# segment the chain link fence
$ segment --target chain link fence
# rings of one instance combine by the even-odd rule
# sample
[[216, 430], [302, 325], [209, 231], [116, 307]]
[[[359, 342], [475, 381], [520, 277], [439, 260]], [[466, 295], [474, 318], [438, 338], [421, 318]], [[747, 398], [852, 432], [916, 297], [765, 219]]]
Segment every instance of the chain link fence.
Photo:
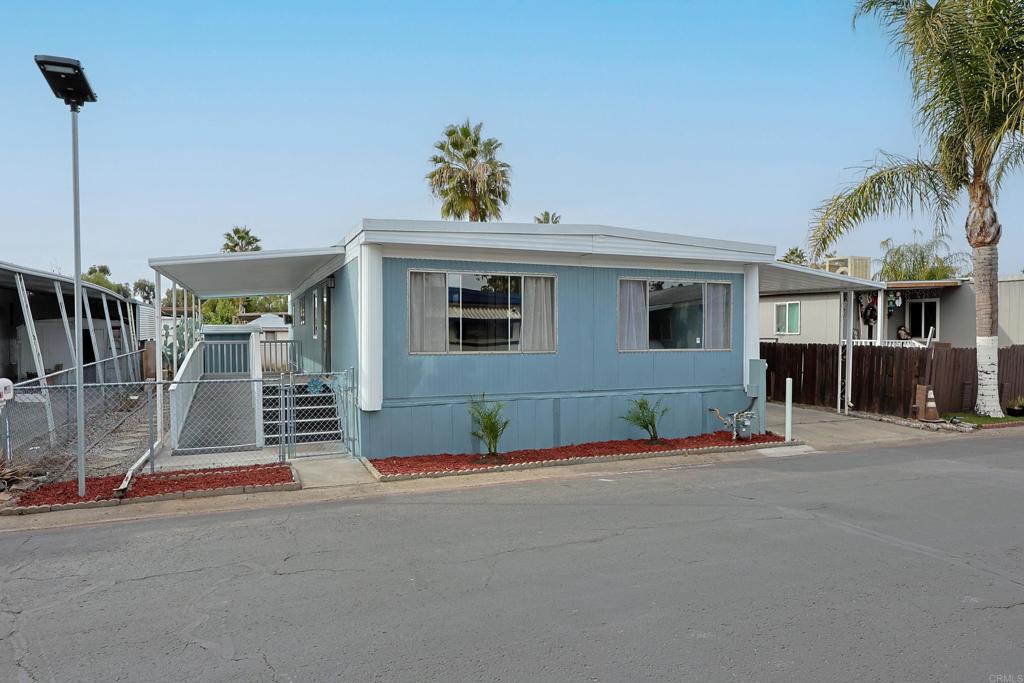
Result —
[[[44, 481], [57, 481], [74, 478], [77, 474], [77, 432], [76, 387], [72, 384], [49, 385], [34, 383], [16, 387], [14, 400], [8, 402], [0, 411], [0, 444], [6, 465], [24, 469]], [[91, 477], [123, 474], [149, 448], [151, 415], [156, 411], [155, 388], [152, 383], [138, 382], [87, 384], [83, 387], [86, 475]]]
[[351, 451], [356, 421], [354, 368], [339, 372], [311, 374], [281, 374], [276, 383], [265, 386], [264, 423], [269, 439], [279, 445], [282, 459], [346, 453]]
[[[147, 470], [175, 470], [284, 461], [299, 457], [349, 453], [357, 423], [355, 371], [351, 369], [339, 373], [301, 374], [290, 373], [260, 378], [225, 375], [197, 380], [89, 383], [84, 386], [86, 453], [86, 476], [122, 475], [143, 457], [148, 460]], [[0, 446], [5, 464], [27, 469], [36, 477], [46, 481], [73, 479], [77, 473], [76, 389], [73, 383], [55, 384], [39, 381], [17, 385], [14, 399], [0, 410]]]

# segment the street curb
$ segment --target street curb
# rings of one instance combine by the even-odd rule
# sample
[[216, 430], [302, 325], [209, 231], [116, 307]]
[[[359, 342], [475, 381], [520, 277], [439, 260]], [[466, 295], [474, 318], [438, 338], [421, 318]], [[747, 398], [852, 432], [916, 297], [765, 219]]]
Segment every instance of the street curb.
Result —
[[198, 489], [132, 498], [94, 500], [47, 506], [39, 506], [9, 507], [0, 509], [0, 516], [27, 515], [48, 512], [93, 508], [181, 499], [203, 498], [253, 493], [296, 491], [302, 488], [298, 475], [294, 467], [290, 466], [293, 481], [275, 484], [235, 486], [210, 489]]
[[701, 448], [643, 452], [620, 454], [585, 456], [542, 461], [485, 466], [469, 469], [396, 474], [382, 474], [370, 461], [360, 455], [359, 459], [373, 477], [378, 481], [383, 483], [425, 478], [435, 478], [497, 472], [514, 471], [600, 462], [609, 462], [686, 455], [695, 455], [728, 452], [740, 452], [806, 444], [802, 439], [788, 442], [782, 441], [736, 446], [717, 446]]

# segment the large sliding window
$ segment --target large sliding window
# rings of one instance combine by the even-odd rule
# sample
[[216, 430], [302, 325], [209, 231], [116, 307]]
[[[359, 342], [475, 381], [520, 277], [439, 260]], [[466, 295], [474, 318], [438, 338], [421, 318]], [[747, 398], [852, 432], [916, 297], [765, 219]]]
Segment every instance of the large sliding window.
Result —
[[677, 350], [723, 350], [731, 348], [731, 284], [682, 280], [657, 280], [621, 279], [619, 283], [617, 342], [620, 351]]
[[555, 278], [551, 276], [410, 271], [410, 351], [414, 353], [467, 353], [554, 352], [556, 348], [555, 337]]

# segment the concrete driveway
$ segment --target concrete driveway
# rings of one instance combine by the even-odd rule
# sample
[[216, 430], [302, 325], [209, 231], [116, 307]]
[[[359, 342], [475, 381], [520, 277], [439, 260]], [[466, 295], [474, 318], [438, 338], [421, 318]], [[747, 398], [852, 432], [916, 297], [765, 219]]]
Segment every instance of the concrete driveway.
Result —
[[[818, 450], [850, 450], [883, 444], [934, 443], [970, 438], [975, 435], [944, 431], [934, 431], [862, 418], [842, 415], [830, 410], [793, 406], [793, 438], [805, 441]], [[785, 426], [784, 405], [779, 403], [767, 403], [767, 429], [783, 435]]]

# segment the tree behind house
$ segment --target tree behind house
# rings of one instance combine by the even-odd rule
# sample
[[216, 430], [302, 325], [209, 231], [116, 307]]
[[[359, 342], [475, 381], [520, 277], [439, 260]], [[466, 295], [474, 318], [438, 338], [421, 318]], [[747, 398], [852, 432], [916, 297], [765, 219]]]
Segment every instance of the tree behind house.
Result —
[[224, 242], [221, 249], [222, 253], [239, 253], [261, 251], [262, 249], [260, 238], [256, 236], [245, 226], [236, 226], [229, 231], [223, 234]]
[[799, 247], [795, 246], [788, 249], [786, 253], [778, 260], [785, 263], [806, 266], [809, 264], [805, 251]]
[[1002, 229], [994, 207], [1005, 177], [1024, 163], [1024, 3], [1017, 0], [859, 0], [854, 18], [873, 13], [884, 25], [909, 70], [922, 138], [931, 149], [927, 157], [909, 158], [886, 153], [866, 171], [862, 180], [820, 205], [812, 223], [810, 242], [816, 255], [867, 220], [879, 217], [924, 211], [933, 215], [940, 226], [947, 225], [964, 195], [969, 207], [964, 229], [972, 251], [976, 298], [977, 414], [1002, 417], [998, 388], [998, 247]]
[[86, 273], [82, 274], [82, 280], [105, 288], [126, 298], [131, 297], [131, 290], [127, 283], [116, 283], [111, 278], [111, 269], [104, 264], [90, 266]]
[[891, 237], [881, 243], [883, 254], [879, 271], [874, 276], [876, 280], [889, 282], [941, 280], [958, 277], [968, 262], [968, 257], [964, 253], [950, 251], [947, 234], [939, 230], [927, 241], [920, 241], [921, 231], [914, 230], [914, 242], [896, 245]]
[[558, 224], [561, 220], [561, 216], [554, 212], [544, 211], [534, 217], [534, 222], [540, 224]]
[[436, 152], [430, 159], [433, 168], [426, 176], [432, 194], [441, 201], [441, 216], [446, 219], [478, 221], [500, 220], [503, 206], [508, 205], [510, 185], [510, 165], [497, 159], [497, 153], [503, 145], [496, 138], [482, 138], [482, 123], [472, 124], [468, 119], [463, 123], [446, 127], [441, 139], [434, 144]]

